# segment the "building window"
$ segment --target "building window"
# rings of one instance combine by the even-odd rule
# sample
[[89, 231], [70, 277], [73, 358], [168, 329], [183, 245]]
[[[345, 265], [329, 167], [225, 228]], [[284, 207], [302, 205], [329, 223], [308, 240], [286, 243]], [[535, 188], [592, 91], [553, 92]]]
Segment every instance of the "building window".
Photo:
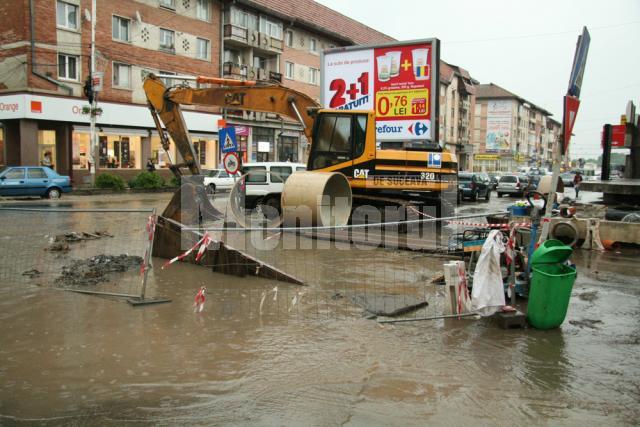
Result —
[[309, 50], [312, 52], [317, 52], [317, 40], [314, 38], [312, 38], [310, 39]]
[[130, 20], [128, 19], [116, 16], [112, 16], [112, 38], [119, 41], [128, 42], [130, 41]]
[[62, 54], [58, 54], [58, 75], [60, 79], [77, 80], [79, 79], [78, 74], [78, 56]]
[[293, 31], [288, 30], [288, 31], [285, 32], [285, 43], [287, 47], [293, 47]]
[[169, 87], [173, 85], [173, 79], [169, 77], [164, 77], [167, 76], [175, 76], [176, 74], [175, 72], [163, 71], [159, 71], [159, 76], [161, 80], [166, 87]]
[[77, 30], [78, 28], [78, 6], [71, 4], [58, 0], [57, 3], [57, 26], [68, 29]]
[[[244, 28], [251, 30], [259, 30], [258, 17], [245, 11], [233, 7], [230, 9], [230, 13], [225, 13], [225, 23], [230, 23], [234, 25], [239, 27]], [[226, 21], [230, 18], [230, 22]]]
[[257, 56], [254, 56], [253, 61], [253, 67], [255, 68], [266, 69], [266, 65], [267, 63], [266, 58]]
[[159, 2], [160, 6], [166, 8], [170, 9], [175, 10], [175, 0], [160, 0]]
[[164, 29], [160, 29], [160, 49], [166, 51], [175, 52], [175, 46], [174, 41], [175, 39], [175, 35], [174, 31]]
[[210, 21], [210, 0], [197, 0], [196, 7], [196, 15], [198, 19], [205, 21]]
[[208, 60], [209, 58], [209, 41], [205, 39], [197, 38], [197, 58], [199, 59]]
[[129, 89], [131, 86], [131, 66], [126, 64], [118, 63], [113, 63], [113, 87], [124, 88]]
[[310, 68], [309, 71], [309, 83], [315, 85], [319, 84], [318, 83], [318, 80], [319, 70], [314, 68]]
[[261, 16], [260, 21], [260, 32], [264, 33], [281, 41], [283, 37], [283, 29], [282, 24]]
[[289, 79], [294, 79], [294, 63], [290, 62], [285, 62], [285, 77]]

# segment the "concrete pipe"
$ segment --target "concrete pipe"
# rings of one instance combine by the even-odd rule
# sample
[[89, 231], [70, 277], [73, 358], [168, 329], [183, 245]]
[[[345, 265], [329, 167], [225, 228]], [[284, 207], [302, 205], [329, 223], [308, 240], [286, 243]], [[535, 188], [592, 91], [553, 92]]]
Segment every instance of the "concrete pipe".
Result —
[[352, 192], [347, 178], [341, 173], [305, 171], [307, 172], [297, 172], [289, 176], [285, 182], [281, 198], [282, 214], [284, 227], [329, 226], [342, 226], [347, 224], [350, 216], [352, 204]]

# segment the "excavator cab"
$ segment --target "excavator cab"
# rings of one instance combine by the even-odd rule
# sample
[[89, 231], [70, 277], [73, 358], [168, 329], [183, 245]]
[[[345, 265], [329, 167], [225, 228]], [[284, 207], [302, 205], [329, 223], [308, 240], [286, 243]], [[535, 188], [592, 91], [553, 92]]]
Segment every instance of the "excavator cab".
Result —
[[321, 171], [340, 172], [349, 177], [354, 177], [354, 167], [375, 157], [375, 120], [374, 113], [369, 111], [320, 110], [316, 116], [313, 132], [313, 142], [308, 161], [308, 171]]

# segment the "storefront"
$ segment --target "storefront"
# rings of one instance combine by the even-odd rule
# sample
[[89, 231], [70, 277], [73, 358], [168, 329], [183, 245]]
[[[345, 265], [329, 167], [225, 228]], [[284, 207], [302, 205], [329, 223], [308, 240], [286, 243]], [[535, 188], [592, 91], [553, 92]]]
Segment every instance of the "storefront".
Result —
[[[83, 99], [58, 96], [41, 96], [33, 94], [0, 95], [1, 147], [0, 162], [15, 165], [37, 165], [50, 163], [59, 173], [72, 176], [77, 186], [88, 182], [90, 137], [89, 116], [81, 112], [86, 103]], [[118, 174], [128, 179], [146, 168], [147, 159], [151, 159], [163, 175], [169, 176], [170, 157], [176, 164], [182, 161], [172, 140], [168, 155], [163, 149], [152, 119], [146, 106], [141, 105], [100, 102], [102, 113], [97, 119], [97, 128], [99, 156], [98, 170]], [[217, 134], [217, 123], [219, 115], [184, 110], [184, 116], [195, 149], [203, 169], [216, 168], [220, 161]]]

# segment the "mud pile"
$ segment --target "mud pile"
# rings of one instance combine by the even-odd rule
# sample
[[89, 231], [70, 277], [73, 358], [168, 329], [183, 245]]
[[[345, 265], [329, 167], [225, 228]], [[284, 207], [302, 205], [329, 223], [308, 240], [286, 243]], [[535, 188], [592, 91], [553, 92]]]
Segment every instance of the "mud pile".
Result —
[[119, 273], [139, 269], [143, 261], [142, 257], [122, 254], [117, 256], [111, 255], [99, 255], [83, 260], [75, 260], [70, 264], [62, 267], [61, 275], [56, 280], [56, 284], [63, 286], [87, 286], [109, 281], [113, 277], [114, 273]]

